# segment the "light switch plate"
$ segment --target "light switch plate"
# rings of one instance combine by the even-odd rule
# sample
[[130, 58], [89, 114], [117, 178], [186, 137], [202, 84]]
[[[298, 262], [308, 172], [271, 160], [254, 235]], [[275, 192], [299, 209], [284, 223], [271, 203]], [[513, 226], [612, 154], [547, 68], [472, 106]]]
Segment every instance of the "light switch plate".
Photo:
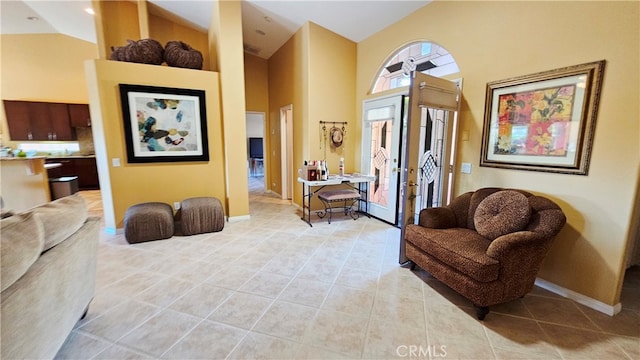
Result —
[[464, 173], [468, 174], [471, 173], [471, 163], [462, 163], [461, 168], [461, 172]]
[[120, 158], [112, 158], [112, 166], [115, 167], [120, 167], [121, 165]]

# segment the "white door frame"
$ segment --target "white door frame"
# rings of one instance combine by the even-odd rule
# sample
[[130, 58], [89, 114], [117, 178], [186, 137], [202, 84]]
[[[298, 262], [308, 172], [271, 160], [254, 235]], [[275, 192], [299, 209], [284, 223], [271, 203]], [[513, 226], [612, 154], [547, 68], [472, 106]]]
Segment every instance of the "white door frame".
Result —
[[293, 196], [294, 181], [293, 176], [293, 116], [292, 118], [293, 105], [289, 104], [280, 108], [281, 157], [281, 176], [282, 182], [281, 186], [282, 190], [281, 198], [285, 200], [291, 200]]
[[[370, 110], [382, 109], [391, 107], [394, 113], [388, 114], [391, 121], [392, 119], [392, 133], [389, 156], [390, 164], [388, 200], [388, 206], [376, 206], [375, 202], [370, 202], [369, 207], [369, 213], [373, 216], [394, 225], [398, 223], [400, 193], [399, 195], [400, 170], [403, 160], [401, 154], [401, 147], [403, 123], [404, 92], [398, 92], [393, 94], [389, 94], [375, 98], [370, 98], [363, 101], [363, 105], [361, 163], [361, 173], [369, 175], [374, 175], [370, 169], [371, 157], [371, 132], [367, 112]], [[374, 192], [373, 186], [370, 183], [369, 192]], [[370, 200], [372, 194], [367, 194]]]

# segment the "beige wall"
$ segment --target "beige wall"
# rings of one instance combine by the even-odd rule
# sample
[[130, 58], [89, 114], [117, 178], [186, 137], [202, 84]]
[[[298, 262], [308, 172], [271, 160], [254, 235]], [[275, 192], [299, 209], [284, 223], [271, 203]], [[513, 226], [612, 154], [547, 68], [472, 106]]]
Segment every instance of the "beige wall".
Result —
[[158, 41], [164, 46], [170, 41], [181, 41], [187, 44], [196, 50], [200, 51], [204, 60], [202, 70], [210, 70], [209, 55], [208, 36], [206, 32], [201, 32], [156, 15], [148, 14], [149, 30], [149, 37]]
[[[147, 37], [143, 35], [149, 32], [147, 27], [142, 29], [139, 22], [141, 18], [146, 19], [146, 14], [139, 14], [139, 9], [146, 9], [146, 6], [140, 6], [132, 1], [105, 1], [93, 0], [93, 7], [96, 12], [95, 18], [96, 22], [96, 30], [100, 54], [100, 58], [108, 59], [114, 47], [126, 46], [128, 40], [138, 40], [144, 37]], [[144, 25], [149, 25], [146, 21]]]
[[[247, 137], [251, 137], [258, 133], [257, 130], [259, 130], [260, 137], [263, 137], [264, 145], [265, 149], [270, 149], [271, 145], [270, 142], [271, 138], [264, 129], [268, 128], [269, 120], [269, 64], [267, 60], [248, 53], [244, 53], [244, 69], [245, 91], [245, 103], [246, 111], [251, 112], [259, 112], [264, 113], [264, 121], [260, 121], [260, 129], [252, 129], [249, 127], [251, 123], [247, 122]], [[264, 177], [265, 190], [271, 190], [271, 173], [268, 171], [264, 171]], [[266, 163], [263, 162], [264, 170], [268, 168], [264, 165], [269, 163], [273, 158], [268, 150], [264, 152], [265, 159]]]
[[211, 62], [211, 68], [217, 70], [220, 74], [220, 96], [224, 137], [224, 150], [228, 215], [230, 219], [249, 217], [248, 186], [248, 175], [246, 163], [247, 156], [246, 145], [238, 148], [237, 144], [246, 144], [244, 68], [244, 57], [242, 37], [241, 5], [239, 1], [223, 1], [214, 3], [213, 18], [209, 31]]
[[[278, 194], [282, 194], [281, 155], [280, 108], [291, 104], [293, 108], [293, 122], [294, 142], [293, 146], [294, 164], [300, 164], [303, 160], [308, 158], [309, 154], [304, 149], [304, 142], [307, 141], [303, 131], [305, 120], [306, 107], [302, 100], [307, 96], [306, 77], [308, 66], [306, 58], [308, 39], [308, 27], [306, 24], [288, 40], [269, 60], [269, 113], [267, 127], [269, 132], [268, 139], [270, 157], [267, 163], [271, 190]], [[294, 190], [294, 201], [300, 203], [301, 196], [298, 190]]]
[[[44, 101], [76, 103], [88, 103], [88, 95], [83, 68], [83, 61], [90, 59], [94, 59], [98, 57], [97, 45], [85, 41], [59, 34], [31, 34], [27, 35], [0, 35], [1, 46], [0, 50], [2, 72], [1, 81], [1, 99]], [[0, 103], [1, 130], [3, 145], [15, 146], [16, 143], [10, 142], [3, 105]]]
[[[411, 41], [426, 40], [435, 42], [445, 47], [457, 61], [463, 81], [463, 95], [460, 123], [461, 131], [469, 131], [469, 141], [459, 142], [456, 194], [486, 186], [516, 187], [547, 195], [558, 202], [567, 215], [568, 223], [557, 239], [539, 274], [541, 278], [609, 305], [618, 303], [624, 267], [624, 258], [631, 218], [634, 195], [638, 184], [638, 169], [640, 161], [638, 109], [639, 87], [639, 2], [544, 2], [469, 2], [435, 1], [404, 19], [358, 44], [358, 69], [357, 100], [359, 104], [367, 95], [380, 66], [394, 50]], [[607, 61], [589, 174], [582, 176], [498, 169], [479, 167], [480, 150], [484, 111], [485, 87], [487, 82], [600, 60]], [[460, 162], [470, 162], [474, 166], [471, 174], [459, 174]]]
[[[330, 172], [337, 173], [340, 158], [345, 157], [345, 168], [348, 173], [354, 170], [355, 155], [359, 155], [360, 140], [351, 132], [360, 125], [360, 120], [356, 118], [356, 100], [355, 96], [356, 82], [356, 44], [351, 41], [315, 24], [310, 23], [309, 74], [309, 112], [307, 140], [311, 159], [326, 159]], [[332, 148], [330, 144], [329, 131], [333, 125], [326, 123], [326, 134], [321, 128], [320, 121], [339, 122], [347, 122], [345, 136], [342, 147]], [[299, 163], [294, 165], [297, 170]], [[340, 128], [344, 125], [335, 125]]]
[[[123, 226], [124, 215], [128, 207], [136, 203], [157, 201], [172, 204], [186, 198], [200, 196], [212, 196], [221, 199], [226, 199], [224, 183], [225, 170], [223, 154], [223, 142], [220, 112], [218, 74], [213, 72], [103, 60], [96, 60], [85, 63], [90, 97], [93, 135], [100, 180], [106, 231], [112, 231]], [[118, 84], [134, 84], [204, 90], [206, 99], [208, 141], [210, 161], [204, 162], [128, 164], [124, 139], [124, 126]], [[113, 159], [119, 159], [122, 166], [113, 166]]]
[[100, 53], [100, 58], [109, 59], [113, 47], [127, 46], [127, 40], [137, 41], [141, 39], [150, 38], [158, 41], [164, 46], [169, 41], [182, 41], [203, 54], [203, 70], [210, 70], [208, 34], [185, 25], [185, 21], [153, 5], [148, 6], [146, 1], [94, 1], [94, 9], [98, 9], [95, 16], [98, 41]]
[[268, 113], [269, 109], [269, 65], [268, 60], [246, 53], [244, 55], [244, 70], [245, 92], [245, 106], [247, 111], [251, 111]]
[[[281, 194], [280, 137], [280, 107], [293, 104], [293, 130], [294, 134], [293, 157], [294, 178], [297, 178], [297, 171], [302, 165], [304, 160], [327, 159], [330, 172], [337, 172], [340, 157], [345, 157], [347, 171], [352, 170], [357, 144], [356, 139], [348, 132], [356, 127], [358, 122], [355, 118], [355, 74], [356, 44], [351, 41], [313, 23], [307, 23], [284, 45], [269, 59], [269, 78], [270, 128], [271, 151], [276, 153], [276, 159], [271, 159], [269, 166], [271, 174], [272, 189], [277, 193]], [[323, 133], [319, 121], [347, 121], [347, 135], [343, 147], [336, 150], [331, 148], [328, 141], [321, 140]], [[301, 204], [301, 185], [295, 181], [293, 193], [295, 203]], [[326, 125], [328, 131], [332, 125]]]

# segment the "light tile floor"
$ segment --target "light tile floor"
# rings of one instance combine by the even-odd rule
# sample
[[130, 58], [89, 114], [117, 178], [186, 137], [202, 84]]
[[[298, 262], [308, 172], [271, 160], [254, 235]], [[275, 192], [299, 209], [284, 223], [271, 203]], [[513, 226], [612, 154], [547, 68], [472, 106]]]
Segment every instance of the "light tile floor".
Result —
[[[287, 202], [262, 193], [261, 178], [251, 178], [250, 220], [225, 224], [222, 232], [129, 245], [122, 235], [101, 235], [98, 264], [97, 292], [86, 318], [79, 322], [58, 354], [58, 359], [135, 359], [139, 358], [202, 359], [384, 359], [390, 358], [457, 359], [640, 359], [640, 270], [637, 266], [628, 270], [622, 296], [623, 310], [618, 316], [610, 317], [536, 287], [532, 293], [517, 301], [493, 307], [483, 323], [477, 320], [469, 303], [423, 271], [412, 272], [398, 265], [399, 230], [373, 219], [362, 217], [356, 221], [338, 216], [330, 224], [317, 218], [311, 228], [300, 220], [298, 210]], [[92, 214], [101, 214], [99, 192], [82, 192], [92, 204]]]

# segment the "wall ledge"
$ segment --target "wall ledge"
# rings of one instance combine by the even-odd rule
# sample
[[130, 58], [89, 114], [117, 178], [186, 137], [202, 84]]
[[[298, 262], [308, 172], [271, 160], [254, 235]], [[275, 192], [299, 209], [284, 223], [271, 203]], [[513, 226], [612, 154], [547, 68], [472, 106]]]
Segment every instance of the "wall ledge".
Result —
[[622, 304], [618, 303], [612, 306], [597, 300], [576, 292], [539, 278], [536, 278], [535, 285], [559, 295], [577, 302], [581, 304], [610, 316], [614, 316], [620, 312], [622, 308]]

